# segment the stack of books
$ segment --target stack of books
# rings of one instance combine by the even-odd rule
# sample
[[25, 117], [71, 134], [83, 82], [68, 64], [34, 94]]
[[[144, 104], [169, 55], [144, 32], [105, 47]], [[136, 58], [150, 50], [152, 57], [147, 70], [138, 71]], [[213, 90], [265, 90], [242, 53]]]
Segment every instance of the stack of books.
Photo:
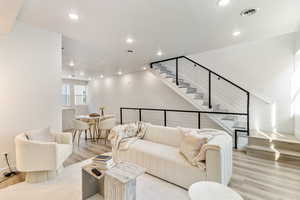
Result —
[[93, 166], [96, 168], [104, 170], [109, 169], [112, 167], [113, 167], [114, 163], [112, 157], [113, 156], [99, 155], [94, 158], [93, 159]]

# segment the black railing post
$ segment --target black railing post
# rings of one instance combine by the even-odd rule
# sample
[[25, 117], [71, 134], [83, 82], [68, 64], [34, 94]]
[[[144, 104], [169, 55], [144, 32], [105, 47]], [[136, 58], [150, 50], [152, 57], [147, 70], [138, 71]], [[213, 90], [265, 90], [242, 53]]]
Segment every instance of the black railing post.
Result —
[[178, 58], [176, 58], [176, 85], [179, 85], [178, 76]]
[[250, 111], [250, 95], [248, 91], [247, 93], [247, 135], [250, 136], [250, 115], [249, 117]]
[[234, 135], [235, 143], [234, 148], [237, 149], [238, 143], [238, 135], [237, 134], [238, 130], [234, 130]]
[[120, 109], [120, 123], [122, 126], [123, 122], [122, 109], [121, 107]]
[[200, 123], [201, 119], [201, 114], [202, 113], [198, 112], [198, 129], [202, 128], [201, 127], [201, 121]]
[[209, 108], [210, 110], [212, 108], [211, 99], [211, 71], [209, 71], [209, 89], [208, 87], [209, 93], [209, 101], [208, 103], [209, 105], [208, 104]]
[[167, 126], [167, 120], [166, 117], [167, 119], [166, 114], [166, 110], [164, 110], [164, 126]]
[[139, 121], [142, 121], [142, 116], [141, 109], [139, 109]]

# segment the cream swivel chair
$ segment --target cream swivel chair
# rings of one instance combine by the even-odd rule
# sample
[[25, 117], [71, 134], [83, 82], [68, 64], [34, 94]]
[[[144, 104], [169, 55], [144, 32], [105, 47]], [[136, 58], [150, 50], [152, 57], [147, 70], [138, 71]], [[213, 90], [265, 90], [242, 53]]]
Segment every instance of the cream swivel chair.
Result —
[[[115, 127], [116, 125], [116, 116], [114, 115], [104, 115], [106, 116], [102, 116], [99, 120], [99, 124], [98, 126], [99, 130], [98, 132], [99, 134], [97, 138], [99, 141], [99, 139], [103, 139], [105, 140], [105, 144], [107, 143], [107, 139], [109, 134], [110, 134], [111, 129]], [[101, 136], [104, 131], [104, 137], [101, 137]]]
[[16, 164], [17, 170], [26, 173], [26, 182], [30, 183], [34, 183], [41, 182], [49, 180], [53, 178], [60, 172], [63, 167], [63, 163], [72, 153], [72, 137], [71, 133], [51, 133], [49, 128], [44, 129], [36, 130], [20, 134], [15, 137], [16, 153]]
[[91, 129], [91, 124], [90, 124], [87, 122], [86, 122], [79, 120], [75, 119], [74, 121], [73, 119], [73, 142], [74, 142], [77, 132], [78, 134], [78, 145], [79, 147], [82, 132], [85, 132], [85, 138], [87, 138], [87, 132], [89, 132], [90, 136], [90, 138], [92, 138]]

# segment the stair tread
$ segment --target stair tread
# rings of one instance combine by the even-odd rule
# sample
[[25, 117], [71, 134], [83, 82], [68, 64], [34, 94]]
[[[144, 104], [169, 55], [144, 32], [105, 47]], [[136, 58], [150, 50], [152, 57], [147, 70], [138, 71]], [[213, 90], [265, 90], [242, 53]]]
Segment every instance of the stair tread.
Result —
[[253, 145], [249, 145], [248, 144], [247, 149], [254, 150], [266, 151], [269, 152], [274, 153], [278, 152], [283, 155], [293, 156], [298, 157], [300, 158], [300, 152], [288, 150], [287, 149], [283, 149], [279, 148], [273, 149], [270, 147], [261, 146]]
[[268, 140], [283, 142], [297, 144], [299, 144], [300, 146], [300, 140], [291, 138], [282, 138], [268, 137], [260, 135], [252, 135], [252, 134], [248, 137], [261, 139]]

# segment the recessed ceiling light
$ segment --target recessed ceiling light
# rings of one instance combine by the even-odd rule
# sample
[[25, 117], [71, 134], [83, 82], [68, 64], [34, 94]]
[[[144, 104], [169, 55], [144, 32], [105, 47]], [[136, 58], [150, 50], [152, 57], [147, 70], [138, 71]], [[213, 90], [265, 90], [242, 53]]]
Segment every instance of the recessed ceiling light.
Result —
[[80, 73], [80, 76], [84, 76], [85, 74], [82, 70]]
[[73, 61], [70, 61], [69, 66], [73, 67], [75, 65]]
[[126, 43], [130, 44], [133, 43], [133, 39], [131, 38], [127, 38], [126, 41]]
[[118, 75], [122, 75], [122, 71], [120, 71], [119, 70]]
[[69, 13], [69, 18], [72, 20], [76, 21], [80, 18], [79, 17], [77, 14], [73, 13]]
[[223, 7], [227, 5], [230, 3], [230, 0], [218, 0], [217, 4], [222, 7]]
[[162, 54], [163, 54], [161, 50], [160, 49], [157, 53], [158, 56], [162, 56]]
[[240, 35], [242, 33], [239, 31], [235, 31], [231, 34], [236, 37]]
[[146, 70], [148, 68], [144, 67], [143, 66], [143, 70]]
[[100, 76], [101, 79], [105, 77], [104, 76], [102, 73]]

